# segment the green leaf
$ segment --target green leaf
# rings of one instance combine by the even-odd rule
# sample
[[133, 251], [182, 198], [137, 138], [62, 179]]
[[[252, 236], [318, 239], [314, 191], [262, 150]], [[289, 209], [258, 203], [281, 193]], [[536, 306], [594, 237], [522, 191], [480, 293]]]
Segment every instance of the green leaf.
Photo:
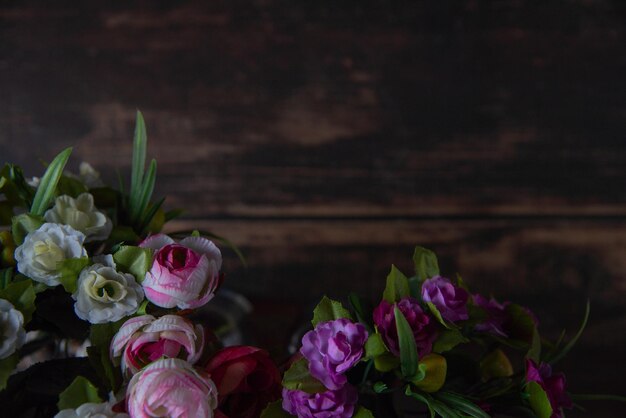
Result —
[[87, 187], [80, 181], [74, 178], [62, 175], [58, 182], [57, 189], [57, 195], [68, 195], [74, 198], [78, 197], [80, 194], [88, 192]]
[[580, 327], [575, 335], [564, 347], [557, 355], [549, 360], [550, 364], [554, 364], [563, 358], [574, 346], [578, 340], [581, 336], [587, 324], [589, 318], [590, 310], [590, 303], [591, 302], [587, 301], [584, 317]]
[[78, 278], [82, 270], [90, 264], [89, 257], [84, 257], [80, 258], [66, 259], [56, 265], [61, 275], [59, 281], [65, 290], [67, 292], [71, 294], [75, 293], [77, 289], [77, 284]]
[[470, 417], [477, 418], [490, 418], [490, 415], [483, 410], [470, 400], [459, 395], [447, 392], [443, 392], [436, 395], [437, 399], [439, 399], [443, 401], [450, 406], [463, 413]]
[[374, 358], [374, 365], [376, 369], [381, 372], [388, 372], [397, 368], [400, 364], [400, 359], [391, 352], [387, 352]]
[[400, 352], [400, 359], [401, 373], [406, 379], [410, 380], [418, 373], [418, 354], [413, 333], [405, 317], [398, 307], [394, 305], [394, 312], [398, 337]]
[[381, 381], [378, 381], [374, 383], [373, 388], [374, 392], [377, 393], [382, 393], [389, 389], [388, 388], [387, 384]]
[[438, 353], [443, 353], [452, 349], [462, 343], [466, 343], [470, 341], [457, 329], [447, 329], [441, 332], [440, 332], [438, 337], [433, 346], [433, 352]]
[[[166, 198], [161, 198], [158, 202], [149, 205], [141, 219], [139, 228], [142, 234], [148, 231], [157, 233], [161, 231], [164, 223], [164, 216], [163, 212], [161, 208]], [[160, 220], [157, 214], [160, 214]]]
[[406, 297], [410, 296], [410, 292], [408, 280], [404, 274], [393, 265], [392, 265], [390, 273], [387, 277], [386, 286], [383, 295], [383, 299], [392, 304]]
[[0, 270], [0, 290], [5, 289], [11, 282], [13, 277], [14, 271], [15, 270], [11, 267], [12, 268], [7, 268]]
[[153, 262], [153, 255], [154, 251], [152, 249], [133, 246], [121, 246], [119, 250], [113, 254], [113, 258], [117, 266], [118, 270], [132, 274], [136, 279], [138, 283], [141, 283], [144, 279], [147, 272], [151, 267]]
[[384, 343], [380, 334], [377, 332], [369, 335], [369, 336], [365, 344], [365, 358], [374, 358], [379, 356], [388, 352], [388, 350]]
[[284, 373], [282, 384], [286, 389], [293, 390], [300, 390], [309, 393], [318, 393], [327, 391], [324, 385], [310, 374], [307, 359], [302, 358], [292, 364], [290, 368]]
[[418, 246], [414, 250], [413, 259], [416, 276], [420, 282], [432, 277], [439, 275], [439, 268], [437, 258], [434, 252], [422, 247]]
[[372, 330], [370, 325], [366, 318], [369, 317], [365, 313], [364, 309], [363, 304], [359, 296], [351, 292], [348, 297], [350, 305], [351, 305], [352, 309], [355, 314], [357, 320], [365, 326], [370, 334]]
[[48, 167], [42, 178], [35, 194], [31, 208], [30, 213], [34, 215], [43, 216], [46, 210], [54, 197], [58, 183], [61, 177], [66, 164], [73, 149], [70, 147], [58, 154]]
[[142, 239], [135, 232], [133, 228], [126, 226], [118, 225], [113, 228], [111, 233], [108, 239], [108, 242], [113, 243], [123, 243], [121, 242], [130, 243], [135, 243], [140, 241]]
[[24, 317], [24, 322], [29, 323], [35, 310], [35, 300], [36, 296], [32, 280], [25, 280], [23, 281], [16, 281], [7, 285], [4, 289], [0, 290], [0, 298], [5, 299], [11, 303], [15, 308], [21, 312]]
[[314, 310], [313, 314], [313, 318], [311, 322], [314, 327], [319, 323], [333, 320], [337, 319], [342, 318], [352, 319], [349, 311], [344, 308], [340, 302], [332, 300], [325, 296], [324, 296], [320, 302]]
[[113, 337], [125, 321], [125, 318], [114, 323], [96, 324], [91, 325], [90, 330], [89, 339], [92, 345], [87, 348], [88, 355], [90, 363], [102, 381], [107, 387], [115, 392], [120, 388], [122, 381], [122, 377], [120, 368], [114, 366], [109, 355], [109, 349], [110, 343]]
[[0, 225], [10, 225], [14, 214], [13, 213], [13, 206], [7, 201], [0, 201]]
[[516, 341], [523, 341], [529, 349], [535, 337], [536, 330], [536, 326], [534, 318], [527, 309], [519, 305], [512, 303], [506, 306], [506, 312], [508, 316], [507, 328], [509, 329], [509, 343]]
[[417, 393], [412, 391], [410, 385], [405, 386], [405, 395], [425, 404], [428, 408], [431, 415], [431, 418], [435, 418], [436, 413], [433, 407], [434, 399], [430, 395]]
[[533, 411], [534, 411], [538, 418], [549, 418], [552, 416], [553, 410], [548, 397], [544, 390], [537, 382], [531, 381], [526, 386], [526, 390], [525, 390], [529, 397], [528, 400]]
[[156, 160], [153, 159], [150, 164], [148, 171], [145, 177], [138, 197], [136, 200], [136, 206], [131, 206], [131, 220], [136, 223], [142, 224], [145, 220], [141, 219], [148, 207], [153, 193], [156, 180], [156, 175], [157, 165]]
[[535, 325], [533, 332], [532, 340], [531, 341], [530, 347], [526, 355], [526, 357], [531, 359], [536, 362], [540, 362], [541, 352], [541, 338], [538, 331]]
[[279, 400], [269, 403], [265, 409], [260, 413], [260, 418], [286, 418], [293, 417], [289, 413], [283, 410], [282, 405], [282, 400]]
[[0, 391], [5, 389], [9, 378], [15, 369], [19, 361], [19, 357], [17, 353], [15, 353], [4, 359], [0, 360]]
[[374, 416], [371, 411], [361, 406], [359, 406], [357, 410], [353, 415], [353, 418], [374, 418]]
[[431, 302], [425, 302], [428, 307], [430, 311], [440, 324], [441, 324], [448, 329], [453, 329], [456, 328], [452, 325], [447, 323], [443, 318], [441, 314], [435, 305]]
[[74, 380], [59, 396], [59, 400], [57, 404], [59, 410], [68, 409], [75, 409], [85, 403], [102, 403], [103, 401], [98, 395], [98, 389], [88, 380], [82, 376], [78, 376]]
[[31, 232], [38, 229], [45, 221], [41, 216], [29, 214], [25, 213], [14, 217], [12, 221], [12, 233], [14, 242], [18, 246], [22, 244], [26, 236]]
[[110, 323], [96, 324], [92, 324], [90, 328], [89, 340], [90, 340], [92, 346], [99, 346], [109, 348], [109, 345], [114, 336], [121, 327], [126, 320], [127, 319], [123, 319], [116, 322]]
[[147, 139], [146, 129], [144, 119], [142, 113], [138, 110], [136, 114], [136, 120], [133, 144], [131, 175], [131, 184], [129, 196], [129, 207], [131, 214], [131, 219], [136, 219], [139, 215], [138, 210], [140, 195], [143, 187], [145, 164], [146, 159]]

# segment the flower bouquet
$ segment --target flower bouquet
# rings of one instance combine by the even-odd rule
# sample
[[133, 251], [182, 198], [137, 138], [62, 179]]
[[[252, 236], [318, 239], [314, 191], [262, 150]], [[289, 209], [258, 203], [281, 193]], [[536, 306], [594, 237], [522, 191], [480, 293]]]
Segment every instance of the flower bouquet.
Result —
[[147, 138], [143, 118], [138, 111], [134, 138], [130, 187], [115, 189], [105, 186], [94, 169], [82, 163], [78, 175], [64, 171], [72, 149], [64, 150], [48, 165], [43, 177], [27, 180], [21, 168], [8, 163], [0, 172], [0, 251], [0, 399], [3, 403], [3, 416], [72, 418], [77, 417], [282, 418], [292, 416], [303, 418], [344, 418], [438, 416], [445, 418], [507, 416], [561, 417], [577, 398], [566, 391], [564, 375], [551, 369], [572, 348], [587, 322], [589, 306], [579, 331], [566, 342], [563, 336], [553, 343], [541, 338], [536, 317], [523, 306], [472, 293], [460, 277], [452, 280], [442, 276], [434, 253], [418, 246], [413, 256], [416, 272], [409, 278], [392, 265], [381, 300], [372, 305], [352, 294], [346, 304], [324, 297], [313, 312], [312, 329], [303, 336], [300, 351], [289, 360], [281, 373], [266, 351], [253, 346], [222, 346], [219, 335], [198, 313], [211, 301], [223, 282], [221, 252], [212, 240], [231, 246], [228, 241], [208, 232], [186, 231], [164, 235], [161, 228], [181, 211], [163, 211], [163, 200], [152, 201], [157, 167], [154, 159], [145, 170]]
[[48, 166], [43, 177], [27, 180], [19, 167], [8, 163], [0, 173], [0, 225], [7, 226], [0, 233], [2, 260], [0, 268], [0, 384], [3, 415], [38, 417], [150, 417], [154, 416], [199, 417], [257, 417], [270, 401], [279, 399], [281, 375], [268, 354], [259, 348], [246, 346], [223, 347], [217, 335], [198, 312], [212, 299], [223, 281], [221, 252], [211, 239], [230, 245], [227, 241], [208, 232], [188, 231], [167, 235], [160, 233], [164, 224], [178, 215], [181, 211], [163, 211], [163, 200], [152, 201], [157, 166], [154, 159], [145, 170], [147, 137], [143, 117], [138, 112], [134, 138], [130, 187], [125, 193], [121, 180], [119, 190], [104, 186], [94, 169], [83, 163], [77, 176], [64, 170], [72, 149], [63, 150]]
[[572, 408], [574, 395], [567, 393], [564, 374], [552, 371], [552, 367], [569, 352], [584, 329], [589, 313], [588, 305], [581, 327], [569, 341], [564, 342], [564, 334], [554, 344], [540, 337], [537, 318], [526, 308], [511, 302], [500, 303], [495, 299], [472, 293], [459, 275], [453, 280], [441, 276], [435, 253], [418, 246], [413, 255], [415, 274], [409, 278], [393, 265], [387, 279], [381, 301], [372, 306], [353, 294], [349, 298], [349, 309], [339, 302], [324, 297], [314, 310], [311, 330], [304, 335], [299, 353], [283, 376], [282, 400], [271, 404], [262, 418], [295, 417], [389, 417], [440, 416], [446, 418], [469, 417], [483, 418], [494, 416], [563, 417], [563, 409]]

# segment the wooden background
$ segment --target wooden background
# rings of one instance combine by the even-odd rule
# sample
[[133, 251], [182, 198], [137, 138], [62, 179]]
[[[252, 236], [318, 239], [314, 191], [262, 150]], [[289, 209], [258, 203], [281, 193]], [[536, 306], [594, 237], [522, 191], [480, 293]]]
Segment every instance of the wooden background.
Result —
[[[251, 320], [258, 343], [282, 348], [294, 327], [309, 317], [309, 309], [324, 292], [339, 298], [353, 289], [367, 296], [378, 297], [391, 262], [409, 272], [413, 245], [420, 244], [435, 250], [447, 275], [459, 271], [473, 288], [527, 304], [542, 318], [541, 330], [554, 336], [564, 326], [573, 331], [579, 321], [587, 298], [593, 303], [589, 329], [564, 366], [572, 392], [613, 392], [625, 395], [626, 306], [626, 10], [619, 0], [398, 2], [277, 1], [142, 1], [135, 2], [7, 1], [0, 6], [0, 163], [15, 161], [35, 175], [43, 171], [36, 158], [50, 159], [65, 146], [74, 145], [73, 167], [87, 159], [113, 183], [115, 169], [128, 174], [135, 108], [143, 110], [148, 124], [149, 154], [159, 160], [158, 194], [168, 196], [167, 207], [186, 207], [185, 219], [173, 227], [206, 228], [227, 236], [245, 251], [250, 266], [245, 270], [230, 251], [224, 250], [228, 287], [248, 295], [257, 309]], [[589, 414], [573, 413], [567, 416], [621, 416], [623, 405], [589, 404]]]

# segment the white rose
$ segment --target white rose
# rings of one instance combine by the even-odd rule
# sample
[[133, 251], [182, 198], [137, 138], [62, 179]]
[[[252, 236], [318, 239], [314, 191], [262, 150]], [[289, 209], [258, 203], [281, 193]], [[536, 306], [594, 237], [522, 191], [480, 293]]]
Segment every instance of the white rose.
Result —
[[144, 293], [142, 288], [131, 274], [117, 272], [111, 258], [107, 265], [95, 264], [84, 269], [78, 279], [76, 292], [72, 296], [76, 302], [74, 306], [75, 312], [79, 318], [94, 324], [100, 323], [113, 322], [136, 312], [144, 297]]
[[59, 284], [60, 273], [57, 265], [67, 259], [86, 257], [87, 253], [83, 246], [85, 235], [70, 226], [51, 223], [44, 223], [40, 228], [29, 233], [25, 238], [24, 243], [15, 249], [15, 256], [18, 271], [36, 281], [44, 283], [49, 286], [55, 286]]
[[86, 235], [86, 242], [98, 240], [105, 240], [110, 235], [112, 228], [112, 222], [105, 214], [97, 209], [94, 205], [93, 195], [87, 193], [83, 193], [75, 199], [67, 195], [63, 195], [56, 198], [54, 207], [46, 212], [44, 216], [46, 221], [68, 225]]
[[26, 334], [23, 327], [24, 323], [24, 318], [21, 312], [15, 309], [11, 303], [4, 299], [0, 299], [0, 359], [5, 359], [11, 355], [24, 344]]
[[125, 413], [117, 413], [112, 410], [112, 405], [109, 403], [85, 403], [75, 410], [71, 409], [66, 409], [62, 410], [53, 417], [56, 418], [129, 418], [129, 415]]

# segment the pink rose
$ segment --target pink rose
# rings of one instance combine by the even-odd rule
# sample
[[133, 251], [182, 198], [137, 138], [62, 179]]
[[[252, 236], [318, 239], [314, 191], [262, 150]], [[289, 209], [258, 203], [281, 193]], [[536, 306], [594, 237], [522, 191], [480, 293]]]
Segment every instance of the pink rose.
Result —
[[220, 283], [219, 271], [221, 267], [222, 259], [220, 251], [210, 240], [200, 237], [188, 237], [177, 243], [167, 235], [159, 234], [149, 237], [141, 243], [140, 247], [157, 250], [151, 270], [147, 273], [142, 285], [145, 291], [146, 298], [156, 305], [165, 308], [193, 309], [204, 305], [212, 298]]
[[189, 418], [213, 418], [214, 414], [213, 410], [217, 407], [217, 390], [212, 380], [196, 371], [189, 363], [179, 359], [166, 359], [159, 359], [134, 375], [129, 384], [127, 391], [127, 410], [132, 418], [166, 417]]
[[204, 332], [202, 326], [198, 325], [194, 326], [189, 320], [177, 315], [166, 315], [157, 319], [150, 315], [143, 315], [129, 319], [124, 323], [112, 340], [110, 348], [111, 358], [117, 363], [120, 357], [123, 372], [128, 375], [136, 373], [145, 366], [163, 357], [174, 358], [181, 358], [193, 364], [199, 359], [202, 354], [204, 343]]
[[281, 391], [281, 376], [277, 368], [270, 358], [267, 352], [259, 348], [247, 346], [233, 346], [222, 349], [207, 364], [206, 369], [219, 390], [219, 399], [218, 416], [225, 418], [257, 418], [269, 402], [279, 399]]

